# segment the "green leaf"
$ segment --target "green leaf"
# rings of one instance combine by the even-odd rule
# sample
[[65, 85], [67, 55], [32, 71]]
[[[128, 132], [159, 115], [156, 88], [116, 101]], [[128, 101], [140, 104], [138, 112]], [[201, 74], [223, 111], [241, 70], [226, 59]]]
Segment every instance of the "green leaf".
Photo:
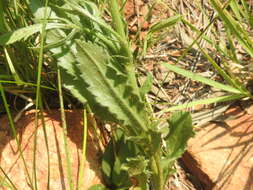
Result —
[[72, 3], [71, 2], [67, 2], [68, 6], [75, 11], [76, 11], [81, 15], [79, 16], [85, 17], [91, 20], [92, 22], [97, 24], [98, 25], [105, 30], [107, 34], [108, 33], [113, 34], [117, 39], [123, 43], [125, 43], [124, 39], [122, 42], [122, 39], [120, 35], [118, 35], [118, 33], [112, 29], [113, 28], [109, 25], [101, 18], [96, 15], [92, 15], [94, 14], [92, 13], [80, 6]]
[[174, 106], [169, 107], [171, 108], [165, 109], [157, 113], [159, 115], [163, 113], [168, 112], [179, 110], [180, 110], [192, 107], [197, 105], [206, 104], [218, 103], [223, 102], [230, 101], [242, 98], [246, 96], [242, 94], [233, 94], [231, 95], [223, 96], [211, 98], [204, 99], [198, 100], [191, 102], [180, 105]]
[[129, 176], [128, 172], [124, 166], [129, 162], [126, 160], [136, 157], [138, 152], [134, 143], [126, 140], [122, 130], [118, 129], [108, 145], [104, 153], [102, 161], [102, 170], [105, 182], [108, 186], [112, 187], [116, 187], [121, 189], [127, 189], [132, 185]]
[[97, 184], [92, 186], [87, 190], [108, 190], [104, 185], [100, 184]]
[[[80, 72], [76, 67], [77, 62], [76, 61], [75, 55], [76, 51], [76, 45], [70, 41], [66, 41], [64, 45], [64, 46], [55, 47], [50, 49], [50, 50], [53, 54], [54, 58], [56, 58], [61, 69], [61, 71], [62, 77], [64, 82], [63, 83], [64, 88], [68, 89], [71, 93], [75, 97], [83, 104], [87, 103], [87, 101], [85, 97], [84, 98], [84, 94], [89, 94], [86, 89], [84, 83], [80, 77], [81, 73]], [[57, 42], [61, 39], [65, 39], [66, 38], [66, 34], [61, 30], [52, 30], [47, 33], [47, 35], [46, 42], [50, 44], [53, 43]]]
[[[54, 58], [57, 59], [58, 64], [60, 67], [63, 80], [63, 87], [70, 91], [72, 95], [78, 99], [83, 104], [88, 103], [84, 95], [91, 97], [90, 93], [86, 89], [83, 81], [80, 77], [80, 73], [76, 66], [77, 62], [75, 57], [76, 51], [76, 46], [73, 42], [73, 38], [77, 31], [78, 30], [74, 29], [68, 34], [63, 30], [57, 28], [57, 30], [51, 30], [47, 32], [46, 37], [46, 44], [45, 49], [50, 47], [50, 50], [53, 54]], [[45, 8], [41, 2], [36, 0], [32, 0], [29, 5], [32, 12], [37, 22], [44, 18]], [[48, 19], [55, 20], [59, 18], [53, 10], [49, 7], [47, 7]], [[69, 18], [72, 18], [77, 20], [79, 19], [74, 16]], [[98, 109], [104, 113], [105, 109]], [[61, 44], [61, 46], [58, 45]]]
[[[77, 30], [73, 29], [68, 35], [68, 36], [65, 37], [60, 39], [60, 40], [52, 42], [44, 46], [44, 51], [46, 51], [53, 48], [57, 48], [58, 47], [66, 44], [68, 40], [69, 41], [72, 40], [77, 33]], [[40, 47], [36, 47], [34, 48], [30, 48], [38, 51], [39, 51]]]
[[185, 151], [187, 146], [187, 142], [191, 136], [192, 138], [194, 134], [193, 130], [191, 114], [187, 112], [175, 112], [170, 118], [168, 122], [170, 131], [167, 137], [166, 138], [165, 137], [167, 150], [166, 151], [166, 157], [171, 161], [173, 161], [180, 157]]
[[192, 121], [190, 113], [186, 112], [174, 112], [168, 121], [169, 127], [169, 133], [164, 138], [165, 143], [166, 141], [166, 145], [164, 149], [163, 147], [164, 157], [161, 158], [160, 162], [163, 173], [164, 179], [165, 179], [174, 172], [172, 167], [174, 163], [175, 160], [182, 156], [182, 155], [185, 151], [187, 146], [187, 140], [194, 135], [193, 130]]
[[[8, 32], [0, 36], [0, 45], [8, 45], [16, 42], [21, 40], [25, 40], [32, 35], [38, 32], [41, 32], [42, 26], [42, 24], [35, 24], [33, 25], [18, 29], [18, 30], [10, 32]], [[48, 23], [46, 26], [46, 30], [54, 29], [59, 28], [67, 28], [69, 27], [65, 24], [55, 23]]]
[[4, 47], [4, 51], [6, 59], [7, 62], [10, 70], [13, 76], [13, 77], [17, 83], [17, 85], [21, 85], [20, 84], [22, 81], [19, 76], [15, 68], [12, 60], [9, 54], [7, 49]]
[[174, 25], [181, 20], [182, 16], [180, 15], [176, 15], [174, 16], [173, 16], [167, 19], [162, 20], [158, 22], [151, 26], [151, 27], [149, 31], [149, 33], [159, 32], [161, 30], [165, 28], [170, 27]]
[[148, 169], [147, 171], [148, 163], [149, 161], [144, 158], [144, 156], [142, 156], [138, 155], [138, 156], [131, 158], [127, 158], [127, 162], [123, 164], [122, 169], [128, 171], [128, 172], [131, 178], [132, 177], [137, 176], [142, 174], [147, 173]]
[[103, 155], [102, 162], [102, 168], [103, 178], [106, 184], [110, 186], [113, 184], [111, 178], [113, 168], [115, 160], [114, 156], [113, 143], [111, 140], [110, 142], [107, 146]]
[[185, 70], [173, 65], [165, 63], [161, 64], [166, 67], [168, 69], [179, 74], [196, 81], [202, 82], [203, 83], [214, 87], [222, 90], [230, 92], [239, 94], [241, 93], [240, 90], [239, 90], [228, 85], [225, 85], [223, 84], [212, 80], [201, 76], [190, 71]]
[[[114, 186], [121, 189], [129, 189], [129, 186], [130, 188], [132, 184], [130, 180], [128, 172], [122, 168], [123, 164], [120, 159], [119, 157], [121, 156], [118, 152], [117, 155], [115, 159], [114, 165], [111, 178]], [[122, 148], [124, 147], [120, 147], [118, 148]]]
[[[29, 7], [32, 13], [36, 20], [34, 21], [36, 22], [40, 21], [44, 19], [57, 19], [57, 17], [55, 13], [55, 12], [52, 11], [51, 7], [47, 6], [48, 7], [44, 7], [44, 3], [42, 1], [38, 0], [30, 0]], [[47, 15], [44, 14], [47, 13]], [[47, 9], [46, 11], [44, 10]]]
[[140, 90], [141, 97], [144, 101], [145, 98], [145, 95], [150, 91], [153, 83], [153, 78], [152, 74], [148, 73], [147, 77]]
[[[128, 127], [134, 132], [139, 129], [146, 131], [148, 128], [148, 119], [144, 108], [144, 104], [140, 100], [138, 96], [138, 92], [135, 92], [132, 87], [127, 85], [128, 78], [117, 68], [117, 63], [113, 63], [108, 54], [100, 47], [94, 44], [83, 42], [77, 39], [77, 52], [76, 59], [79, 63], [77, 66], [82, 76], [80, 76], [87, 85], [87, 89], [94, 97], [94, 102], [88, 102], [98, 106], [107, 108], [112, 117], [110, 117], [116, 119], [113, 121]], [[109, 120], [103, 114], [98, 116], [105, 120]], [[96, 109], [92, 111], [96, 113]]]
[[111, 177], [113, 184], [119, 188], [126, 189], [128, 189], [132, 184], [130, 180], [129, 172], [125, 170], [123, 166], [128, 162], [127, 159], [131, 158], [135, 158], [137, 155], [138, 151], [136, 146], [133, 142], [126, 140], [125, 136], [123, 131], [119, 130], [117, 130], [117, 136], [118, 137], [114, 138], [115, 142], [113, 149], [114, 149], [114, 153], [115, 159], [112, 172], [111, 175]]

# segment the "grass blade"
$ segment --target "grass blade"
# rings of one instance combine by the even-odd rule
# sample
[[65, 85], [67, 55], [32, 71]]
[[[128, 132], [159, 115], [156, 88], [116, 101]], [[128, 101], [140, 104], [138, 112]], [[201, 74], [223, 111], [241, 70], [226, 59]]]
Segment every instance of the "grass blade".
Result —
[[[246, 2], [245, 0], [241, 0], [241, 2], [243, 6], [244, 10], [242, 14], [247, 18], [248, 22], [253, 29], [253, 17], [252, 12], [249, 8], [249, 7]], [[242, 9], [241, 10], [242, 12]], [[243, 14], [244, 13], [246, 14]]]
[[87, 140], [87, 112], [85, 108], [83, 111], [83, 140], [82, 155], [81, 162], [79, 170], [80, 171], [79, 175], [78, 184], [78, 190], [81, 190], [82, 185], [84, 177], [84, 168], [86, 160], [86, 156]]
[[7, 62], [9, 67], [12, 74], [12, 75], [17, 83], [15, 84], [20, 85], [22, 81], [19, 77], [18, 73], [17, 73], [13, 63], [8, 52], [6, 48], [4, 48], [4, 51]]
[[239, 90], [228, 85], [225, 85], [223, 84], [212, 80], [201, 76], [190, 71], [185, 70], [173, 65], [166, 63], [161, 64], [168, 69], [179, 74], [196, 81], [202, 82], [203, 83], [214, 87], [225, 91], [234, 93], [238, 94], [242, 93]]
[[67, 127], [65, 114], [64, 110], [64, 106], [62, 90], [62, 82], [60, 69], [59, 68], [57, 69], [58, 81], [59, 96], [60, 102], [61, 118], [63, 130], [63, 134], [64, 146], [66, 158], [67, 172], [69, 187], [70, 190], [74, 190], [74, 186], [72, 177], [71, 162], [71, 157], [70, 157], [68, 145], [67, 140]]
[[230, 5], [230, 6], [238, 20], [241, 21], [242, 21], [242, 18], [240, 12], [240, 8], [237, 1], [233, 0], [231, 0]]
[[253, 43], [246, 31], [237, 23], [227, 10], [222, 9], [222, 5], [220, 1], [218, 0], [210, 0], [211, 3], [217, 12], [228, 28], [231, 32], [235, 35], [239, 42], [245, 49], [250, 55], [252, 58], [253, 56]]
[[197, 105], [206, 104], [204, 105], [215, 103], [230, 101], [242, 98], [246, 95], [238, 94], [234, 94], [232, 95], [224, 96], [212, 98], [204, 99], [191, 102], [187, 103], [181, 105], [173, 106], [167, 109], [165, 109], [155, 114], [160, 115], [164, 113], [173, 111], [180, 110], [192, 107]]
[[[0, 83], [1, 83], [5, 84], [3, 83], [12, 84], [17, 84], [17, 82], [15, 81], [1, 80], [0, 79]], [[20, 82], [21, 85], [24, 85], [36, 87], [37, 85], [37, 84], [26, 82]], [[56, 89], [52, 88], [47, 86], [41, 85], [41, 88], [48, 89], [46, 90], [56, 91]]]
[[177, 15], [173, 16], [167, 19], [162, 20], [158, 22], [151, 26], [150, 31], [149, 29], [149, 33], [153, 33], [161, 31], [161, 30], [174, 25], [180, 21], [182, 17], [181, 15]]

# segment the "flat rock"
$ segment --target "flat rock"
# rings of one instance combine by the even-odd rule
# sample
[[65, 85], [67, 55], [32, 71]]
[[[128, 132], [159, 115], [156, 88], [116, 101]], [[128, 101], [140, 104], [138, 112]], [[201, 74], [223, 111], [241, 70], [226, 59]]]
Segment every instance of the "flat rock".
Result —
[[[42, 122], [39, 120], [36, 137], [36, 168], [35, 166], [37, 186], [39, 190], [46, 190], [49, 183], [49, 190], [63, 190], [70, 189], [68, 180], [66, 158], [64, 146], [63, 133], [60, 120], [60, 112], [56, 111], [44, 112], [45, 126], [49, 151], [49, 165], [45, 138], [45, 134], [43, 131]], [[66, 117], [68, 128], [67, 141], [71, 158], [71, 176], [74, 185], [74, 189], [76, 189], [78, 183], [82, 183], [81, 189], [85, 190], [91, 185], [101, 183], [100, 176], [99, 151], [96, 145], [97, 143], [92, 140], [90, 135], [88, 135], [87, 148], [87, 157], [83, 170], [84, 174], [84, 178], [79, 181], [78, 172], [79, 174], [82, 151], [83, 132], [82, 117], [81, 111], [66, 111]], [[17, 144], [10, 131], [10, 126], [7, 117], [4, 116], [0, 118], [1, 127], [0, 125], [0, 164], [2, 169], [11, 180], [18, 190], [27, 190], [31, 189], [31, 185], [18, 149]], [[30, 111], [25, 113], [15, 125], [17, 130], [17, 134], [21, 142], [21, 148], [23, 151], [23, 155], [30, 178], [34, 180], [33, 159], [34, 154], [35, 120], [35, 111]], [[8, 181], [2, 172], [0, 174], [0, 189], [6, 190], [9, 189], [7, 183]], [[50, 170], [49, 182], [48, 184], [48, 169]]]
[[201, 180], [204, 185], [205, 190], [253, 190], [253, 115], [247, 114], [248, 113], [239, 107], [235, 107], [228, 110], [224, 115], [228, 119], [221, 123], [211, 123], [198, 129], [194, 138], [189, 141], [188, 146], [188, 150], [183, 157], [183, 161], [186, 166], [193, 174]]

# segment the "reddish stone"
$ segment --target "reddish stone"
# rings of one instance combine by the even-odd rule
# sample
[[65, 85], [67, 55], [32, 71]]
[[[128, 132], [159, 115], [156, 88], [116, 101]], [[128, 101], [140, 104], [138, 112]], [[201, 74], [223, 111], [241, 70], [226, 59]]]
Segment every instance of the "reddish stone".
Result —
[[249, 115], [238, 107], [229, 109], [224, 115], [228, 118], [224, 123], [209, 124], [197, 130], [196, 136], [188, 142], [188, 149], [183, 158], [185, 164], [192, 172], [197, 177], [205, 184], [205, 189], [226, 190], [253, 190], [253, 115]]
[[[45, 126], [49, 148], [50, 176], [50, 182], [49, 189], [56, 190], [60, 190], [69, 189], [69, 185], [67, 175], [65, 150], [64, 149], [63, 131], [60, 122], [60, 111], [51, 111], [44, 114], [45, 118]], [[17, 188], [19, 190], [31, 190], [27, 174], [25, 171], [24, 165], [20, 156], [15, 139], [11, 137], [7, 117], [5, 116], [0, 119], [1, 126], [0, 129], [0, 163], [2, 168]], [[68, 126], [68, 132], [67, 139], [71, 161], [72, 179], [76, 190], [78, 179], [78, 174], [81, 160], [83, 132], [82, 121], [82, 115], [80, 111], [66, 111], [66, 118]], [[21, 142], [21, 146], [23, 150], [23, 154], [30, 177], [33, 178], [33, 164], [35, 120], [34, 118], [35, 112], [31, 111], [27, 113], [16, 123], [17, 133]], [[97, 143], [93, 141], [88, 136], [87, 147], [87, 160], [84, 167], [84, 178], [80, 181], [82, 181], [81, 189], [86, 190], [90, 185], [101, 183], [100, 176], [99, 152], [96, 146]], [[46, 146], [43, 129], [41, 122], [39, 121], [36, 140], [37, 144], [36, 153], [36, 167], [37, 183], [38, 189], [44, 190], [47, 189], [48, 162], [48, 158]], [[10, 189], [2, 185], [0, 188], [4, 190]], [[5, 176], [1, 173], [1, 180]]]

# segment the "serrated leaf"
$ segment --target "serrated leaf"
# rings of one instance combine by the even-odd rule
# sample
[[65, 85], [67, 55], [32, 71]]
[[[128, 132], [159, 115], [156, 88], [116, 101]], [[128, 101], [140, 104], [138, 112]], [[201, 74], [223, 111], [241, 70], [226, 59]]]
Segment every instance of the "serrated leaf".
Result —
[[169, 127], [169, 133], [164, 139], [166, 143], [166, 147], [164, 150], [164, 155], [166, 155], [162, 158], [161, 163], [163, 170], [164, 176], [168, 177], [167, 176], [173, 173], [172, 167], [176, 159], [180, 158], [185, 151], [187, 147], [187, 143], [189, 139], [190, 138], [194, 136], [193, 128], [192, 124], [192, 120], [191, 116], [189, 112], [184, 112], [180, 111], [182, 112], [174, 112], [168, 121]]
[[[29, 7], [32, 13], [36, 20], [34, 21], [36, 22], [42, 20], [46, 18], [47, 19], [56, 19], [58, 18], [55, 13], [56, 12], [52, 11], [51, 7], [47, 6], [48, 7], [44, 7], [44, 3], [42, 1], [34, 0], [30, 0]], [[44, 14], [46, 13], [47, 15]]]
[[[88, 86], [87, 90], [94, 96], [95, 100], [93, 103], [107, 108], [112, 117], [116, 119], [114, 122], [118, 122], [118, 123], [126, 126], [130, 126], [132, 131], [140, 130], [141, 129], [145, 131], [147, 130], [148, 123], [148, 119], [145, 112], [143, 103], [141, 102], [139, 97], [137, 96], [138, 92], [134, 92], [134, 91], [131, 87], [127, 85], [127, 77], [119, 74], [120, 72], [112, 62], [108, 54], [100, 47], [94, 44], [83, 42], [77, 39], [77, 54], [76, 58], [79, 64], [77, 66], [81, 74], [81, 78], [86, 82]], [[105, 117], [103, 115], [99, 115], [102, 119], [109, 120]]]
[[170, 130], [168, 136], [165, 138], [166, 142], [167, 151], [166, 155], [167, 159], [171, 160], [171, 161], [175, 160], [181, 156], [184, 152], [186, 150], [187, 142], [191, 136], [192, 138], [194, 134], [193, 130], [191, 114], [187, 112], [176, 112], [170, 117], [169, 124], [169, 128]]
[[144, 158], [144, 156], [142, 156], [138, 155], [138, 156], [131, 158], [127, 158], [127, 162], [122, 165], [122, 169], [128, 171], [128, 172], [130, 176], [131, 177], [132, 177], [143, 174], [148, 174], [148, 169], [147, 171], [148, 163], [149, 161]]
[[[8, 45], [14, 43], [18, 41], [27, 39], [27, 38], [36, 33], [41, 31], [42, 27], [42, 24], [35, 24], [33, 25], [18, 29], [18, 30], [10, 32], [8, 32], [0, 36], [0, 45]], [[46, 30], [48, 30], [58, 28], [67, 28], [69, 27], [65, 24], [55, 23], [48, 23], [46, 26]]]

